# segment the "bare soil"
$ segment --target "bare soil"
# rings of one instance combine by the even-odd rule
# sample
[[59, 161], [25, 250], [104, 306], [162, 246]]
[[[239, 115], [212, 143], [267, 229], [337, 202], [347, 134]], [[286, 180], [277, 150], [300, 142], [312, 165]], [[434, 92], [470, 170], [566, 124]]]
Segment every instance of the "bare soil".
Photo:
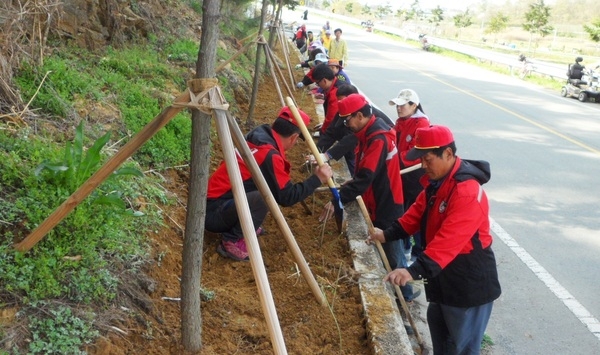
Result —
[[[368, 345], [359, 290], [353, 278], [352, 261], [347, 241], [343, 235], [339, 235], [333, 220], [324, 225], [317, 220], [322, 206], [330, 199], [327, 194], [315, 195], [305, 201], [314, 214], [310, 215], [301, 204], [282, 209], [295, 238], [330, 305], [329, 309], [320, 305], [298, 270], [293, 257], [274, 220], [269, 213], [263, 227], [267, 232], [258, 239], [288, 354], [367, 354], [372, 353]], [[165, 212], [165, 227], [155, 233], [149, 233], [152, 243], [155, 263], [148, 272], [158, 285], [152, 294], [153, 308], [149, 314], [137, 314], [120, 326], [129, 334], [110, 333], [101, 339], [89, 350], [94, 354], [185, 354], [180, 342], [180, 302], [164, 300], [163, 297], [178, 298], [180, 293], [181, 261], [187, 201], [188, 169], [165, 171], [165, 187], [176, 196], [178, 204], [163, 207]], [[206, 231], [204, 240], [202, 274], [202, 287], [215, 293], [214, 299], [202, 303], [202, 354], [273, 354], [273, 349], [258, 295], [258, 291], [249, 262], [237, 262], [223, 257], [216, 253], [219, 236]], [[271, 123], [281, 107], [279, 98], [270, 77], [264, 77], [260, 85], [254, 119], [256, 124]], [[292, 177], [294, 181], [304, 180], [309, 174], [301, 168], [309, 151], [307, 145], [300, 143], [286, 154], [293, 166]], [[295, 91], [297, 104], [312, 117], [311, 126], [318, 122], [312, 98], [303, 91]], [[218, 142], [214, 136], [211, 172], [219, 165], [221, 154]], [[301, 81], [302, 71], [294, 71], [296, 81]], [[298, 62], [297, 53], [291, 55], [292, 64]], [[239, 124], [243, 132], [247, 131], [244, 124]]]

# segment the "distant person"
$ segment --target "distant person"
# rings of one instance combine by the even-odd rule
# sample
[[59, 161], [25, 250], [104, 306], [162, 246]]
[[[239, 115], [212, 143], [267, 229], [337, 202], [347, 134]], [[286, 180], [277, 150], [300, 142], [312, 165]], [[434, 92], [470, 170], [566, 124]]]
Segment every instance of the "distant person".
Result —
[[407, 238], [418, 230], [422, 231], [426, 249], [409, 268], [397, 268], [386, 275], [384, 280], [396, 285], [406, 285], [413, 280], [426, 279], [424, 286], [428, 302], [427, 321], [431, 336], [434, 354], [479, 354], [481, 344], [493, 307], [493, 303], [501, 294], [495, 257], [491, 247], [493, 239], [490, 230], [489, 207], [487, 195], [481, 186], [490, 180], [490, 164], [484, 161], [464, 160], [456, 155], [456, 146], [452, 132], [445, 126], [436, 125], [425, 128], [419, 128], [416, 132], [416, 143], [406, 156], [408, 160], [420, 159], [427, 175], [421, 180], [425, 187], [408, 211], [384, 230], [376, 228], [368, 240], [386, 242]]
[[583, 60], [583, 58], [581, 57], [577, 57], [574, 63], [570, 65], [567, 74], [568, 78], [570, 82], [575, 83], [573, 82], [579, 83], [583, 76], [585, 67], [584, 65], [580, 64]]
[[321, 43], [322, 41], [323, 46], [326, 50], [326, 53], [328, 53], [330, 49], [332, 38], [331, 34], [331, 30], [325, 30], [321, 38]]
[[340, 60], [340, 65], [347, 67], [348, 63], [348, 50], [346, 42], [341, 38], [342, 32], [341, 28], [337, 28], [334, 32], [335, 38], [331, 41], [329, 51], [329, 58], [335, 58]]
[[[332, 171], [330, 166], [326, 164], [315, 169], [314, 173], [303, 182], [293, 183], [290, 177], [290, 164], [286, 158], [286, 152], [296, 144], [299, 138], [304, 139], [289, 107], [282, 107], [272, 125], [265, 124], [257, 127], [247, 134], [246, 141], [277, 203], [282, 206], [290, 206], [302, 201], [313, 193], [315, 189], [332, 177]], [[241, 226], [235, 204], [230, 179], [224, 161], [210, 177], [208, 183], [205, 229], [215, 233], [221, 233], [222, 239], [217, 248], [219, 254], [237, 261], [248, 261], [249, 257]], [[267, 214], [268, 209], [263, 197], [257, 188], [246, 165], [238, 154], [237, 161], [242, 177], [254, 227], [258, 231]], [[305, 112], [298, 110], [306, 126], [310, 123], [310, 118]]]
[[322, 26], [323, 31], [331, 30], [331, 27], [330, 22], [328, 19], [323, 27]]
[[306, 41], [308, 37], [305, 24], [302, 24], [298, 29], [296, 33], [295, 40], [297, 48], [300, 50], [306, 45]]
[[303, 20], [307, 20], [308, 12], [307, 8], [303, 13]]

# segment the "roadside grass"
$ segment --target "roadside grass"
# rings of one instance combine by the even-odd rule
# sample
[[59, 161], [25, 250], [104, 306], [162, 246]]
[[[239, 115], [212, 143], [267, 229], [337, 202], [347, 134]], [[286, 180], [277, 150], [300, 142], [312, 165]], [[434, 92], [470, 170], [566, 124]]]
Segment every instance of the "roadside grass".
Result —
[[[122, 288], [135, 287], [144, 267], [154, 262], [147, 236], [164, 222], [160, 205], [172, 203], [173, 199], [162, 185], [160, 170], [187, 164], [190, 155], [191, 125], [189, 114], [185, 109], [145, 144], [116, 172], [96, 189], [27, 253], [16, 252], [12, 245], [25, 237], [40, 224], [127, 141], [171, 103], [176, 95], [184, 90], [197, 61], [198, 39], [164, 37], [150, 36], [150, 42], [120, 48], [107, 48], [101, 54], [66, 46], [52, 52], [40, 68], [24, 62], [14, 77], [24, 101], [32, 99], [31, 107], [37, 115], [35, 124], [24, 128], [0, 130], [0, 285], [0, 306], [18, 309], [12, 323], [0, 325], [0, 353], [82, 353], [81, 348], [95, 339], [99, 333], [95, 327], [107, 313], [123, 313], [116, 308], [117, 295], [128, 294]], [[250, 51], [231, 64], [236, 73], [218, 74], [227, 101], [236, 104], [232, 80], [250, 80], [254, 52]], [[255, 19], [235, 26], [234, 30], [239, 33], [252, 33], [255, 29]], [[97, 107], [112, 107], [105, 116], [93, 117], [82, 113]], [[228, 59], [236, 50], [219, 48], [218, 59]], [[230, 34], [224, 26], [223, 35]]]
[[[432, 45], [429, 51], [462, 62], [477, 66], [495, 72], [505, 75], [516, 76], [516, 71], [520, 68], [513, 68], [513, 73], [507, 66], [498, 64], [492, 62], [484, 61], [474, 57]], [[549, 77], [534, 72], [522, 80], [526, 81], [557, 92], [560, 92], [561, 87], [564, 85], [564, 81]], [[417, 41], [386, 33], [379, 31], [375, 31], [380, 35], [397, 41], [401, 41], [416, 48], [421, 48], [421, 44]], [[486, 49], [490, 49], [488, 46]]]

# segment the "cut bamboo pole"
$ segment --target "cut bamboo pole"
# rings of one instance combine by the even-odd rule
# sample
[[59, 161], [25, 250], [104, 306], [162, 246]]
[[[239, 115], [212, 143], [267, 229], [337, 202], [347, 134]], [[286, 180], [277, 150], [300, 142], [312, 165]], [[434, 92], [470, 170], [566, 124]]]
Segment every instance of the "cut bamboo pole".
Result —
[[215, 72], [219, 72], [228, 64], [247, 51], [250, 46], [256, 42], [249, 42], [245, 45], [232, 56], [224, 62], [219, 65], [215, 70]]
[[278, 31], [278, 35], [280, 42], [281, 43], [287, 67], [291, 86], [294, 86], [294, 78], [292, 70], [292, 66], [289, 60], [289, 56], [290, 54], [288, 44], [280, 22], [277, 27]]
[[269, 54], [268, 46], [267, 46], [265, 42], [262, 47], [264, 50], [267, 63], [267, 67], [268, 67], [275, 86], [282, 107], [285, 106], [285, 102], [283, 96], [279, 83], [276, 76], [274, 67], [275, 63], [273, 63], [272, 59]]
[[[275, 67], [276, 72], [280, 75], [277, 77], [279, 77], [285, 88], [288, 95], [293, 99], [293, 93], [290, 87], [286, 81], [284, 75], [278, 65], [276, 65], [276, 57], [271, 48], [267, 46], [265, 46], [267, 57], [270, 57], [274, 67]], [[297, 105], [295, 101], [294, 99], [294, 103]], [[281, 105], [285, 107], [285, 104]]]
[[[184, 107], [178, 107], [170, 106], [162, 111], [155, 119], [148, 124], [126, 144], [95, 173], [87, 180], [48, 217], [22, 241], [14, 246], [16, 250], [23, 252], [30, 250], [34, 246], [54, 227], [78, 205], [98, 186], [103, 182], [126, 160], [134, 154], [136, 150], [140, 147], [170, 121], [175, 115], [181, 111]], [[187, 91], [175, 99], [175, 103], [188, 103], [190, 99], [189, 91]]]
[[213, 116], [216, 122], [217, 131], [221, 144], [228, 174], [230, 179], [235, 203], [247, 248], [254, 277], [256, 281], [262, 308], [265, 316], [273, 348], [275, 354], [287, 354], [284, 340], [275, 307], [267, 276], [252, 219], [249, 207], [230, 132], [225, 111], [217, 109], [213, 109]]
[[[419, 333], [403, 295], [399, 286], [394, 285], [395, 291], [398, 298], [413, 330], [418, 343], [422, 350], [424, 347], [424, 343]], [[356, 198], [368, 227], [369, 234], [374, 234], [374, 227], [367, 209], [361, 196], [359, 194]], [[384, 250], [380, 242], [379, 241], [375, 241], [376, 246], [383, 262], [388, 273], [392, 271], [392, 270]]]
[[272, 215], [279, 227], [289, 247], [296, 262], [299, 266], [303, 276], [317, 300], [321, 305], [326, 306], [327, 302], [306, 261], [282, 213], [255, 160], [249, 148], [239, 127], [231, 115], [228, 114], [227, 117], [233, 140], [236, 147], [251, 173], [254, 181], [269, 208]]

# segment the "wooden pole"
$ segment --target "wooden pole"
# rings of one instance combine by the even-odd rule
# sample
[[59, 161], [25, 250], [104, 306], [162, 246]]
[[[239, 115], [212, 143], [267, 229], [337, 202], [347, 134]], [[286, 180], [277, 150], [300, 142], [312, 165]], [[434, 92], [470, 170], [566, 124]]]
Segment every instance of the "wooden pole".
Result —
[[254, 277], [256, 281], [262, 308], [265, 316], [273, 348], [275, 354], [287, 354], [283, 337], [273, 300], [261, 253], [253, 223], [249, 207], [230, 132], [225, 111], [217, 109], [213, 109], [213, 115], [217, 125], [217, 131], [221, 144], [228, 174], [230, 179], [235, 203], [247, 248], [249, 253], [250, 261]]
[[245, 45], [239, 50], [231, 57], [224, 62], [219, 65], [215, 70], [215, 72], [219, 72], [228, 64], [247, 51], [250, 46], [256, 42], [249, 42]]
[[[419, 163], [415, 165], [404, 169], [400, 170], [400, 173], [401, 175], [406, 173], [411, 172], [418, 169], [422, 167], [422, 165], [423, 164]], [[330, 191], [330, 188], [328, 187], [319, 187], [313, 192], [321, 192]], [[339, 190], [340, 188], [340, 186], [335, 186], [335, 188]]]
[[287, 66], [289, 78], [290, 80], [290, 84], [293, 88], [294, 84], [294, 78], [292, 70], [292, 66], [289, 60], [289, 56], [290, 54], [289, 52], [288, 41], [287, 41], [280, 22], [278, 25], [277, 29], [278, 37], [282, 46], [282, 48]]
[[[301, 130], [306, 142], [308, 145], [312, 154], [313, 154], [318, 165], [321, 166], [325, 164], [315, 143], [299, 113], [293, 101], [289, 96], [286, 99], [288, 107], [289, 107], [295, 118], [298, 126]], [[330, 189], [336, 189], [335, 183], [332, 178], [327, 179], [327, 183]]]
[[[61, 221], [97, 187], [103, 182], [126, 160], [138, 149], [185, 107], [170, 106], [162, 111], [154, 120], [149, 123], [125, 145], [96, 172], [87, 180], [48, 217], [22, 241], [14, 246], [16, 250], [23, 252], [30, 250], [34, 246], [54, 227]], [[187, 91], [174, 100], [177, 103], [188, 103], [190, 99], [189, 91]]]
[[[293, 93], [288, 84], [285, 80], [285, 78], [279, 67], [279, 66], [275, 64], [277, 63], [275, 59], [276, 57], [273, 52], [271, 48], [269, 46], [265, 46], [266, 54], [271, 60], [272, 63], [276, 70], [279, 75], [279, 77], [285, 88], [288, 95], [293, 99]], [[296, 101], [294, 100], [295, 105], [297, 105]], [[282, 104], [283, 107], [286, 104]]]
[[266, 44], [263, 44], [262, 48], [263, 48], [265, 53], [267, 64], [267, 66], [270, 72], [279, 98], [281, 103], [281, 106], [285, 106], [285, 103], [281, 89], [275, 73], [274, 67], [274, 63], [272, 63]]
[[[319, 166], [323, 166], [325, 164], [315, 144], [293, 101], [289, 96], [286, 100], [289, 107], [296, 120], [298, 126], [301, 130], [306, 142], [315, 158]], [[328, 178], [327, 183], [333, 196], [335, 203], [338, 204], [339, 208], [335, 207], [335, 214], [334, 214], [337, 227], [340, 233], [343, 229], [343, 207], [340, 200], [339, 191], [336, 189], [335, 184], [332, 178]]]
[[279, 227], [291, 251], [294, 258], [300, 269], [303, 276], [317, 300], [321, 305], [326, 306], [327, 302], [306, 261], [289, 227], [285, 218], [264, 178], [260, 169], [249, 148], [239, 127], [231, 115], [228, 114], [227, 117], [234, 144], [250, 171], [254, 181], [269, 208], [272, 215]]
[[[418, 343], [422, 350], [424, 347], [424, 343], [419, 333], [403, 295], [398, 285], [394, 285], [395, 291], [398, 298], [406, 315], [413, 330]], [[368, 227], [369, 233], [370, 234], [374, 233], [374, 227], [369, 215], [368, 211], [361, 196], [359, 194], [356, 198], [366, 222]], [[392, 271], [391, 267], [380, 242], [379, 241], [375, 241], [376, 246], [383, 262], [388, 273]]]

